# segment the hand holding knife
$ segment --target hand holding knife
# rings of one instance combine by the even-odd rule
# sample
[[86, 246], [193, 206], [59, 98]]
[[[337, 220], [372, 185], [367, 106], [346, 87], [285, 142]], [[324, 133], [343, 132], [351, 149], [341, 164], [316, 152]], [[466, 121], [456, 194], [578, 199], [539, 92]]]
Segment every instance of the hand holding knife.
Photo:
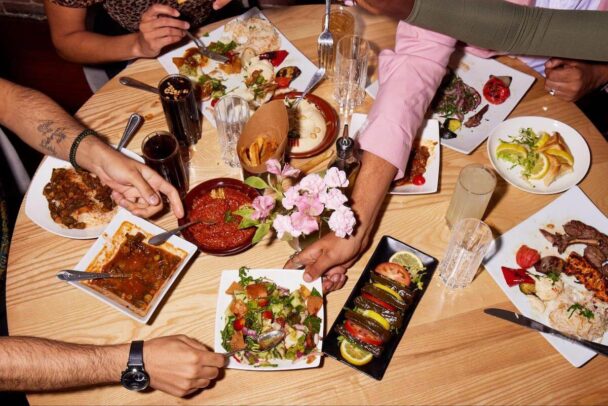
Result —
[[198, 38], [188, 31], [185, 31], [186, 35], [193, 41], [198, 48], [201, 54], [219, 62], [223, 63], [227, 63], [230, 59], [227, 57], [218, 53], [211, 51], [205, 46], [203, 42], [198, 39]]

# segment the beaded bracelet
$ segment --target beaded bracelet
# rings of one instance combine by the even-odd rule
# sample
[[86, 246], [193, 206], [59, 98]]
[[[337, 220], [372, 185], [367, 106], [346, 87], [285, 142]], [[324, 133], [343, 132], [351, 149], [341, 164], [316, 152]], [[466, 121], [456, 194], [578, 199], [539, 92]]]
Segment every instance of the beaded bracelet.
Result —
[[76, 156], [77, 150], [81, 142], [88, 136], [97, 136], [96, 132], [90, 129], [85, 129], [75, 138], [71, 146], [69, 156], [69, 161], [74, 168], [79, 171], [84, 169], [78, 165], [76, 161]]

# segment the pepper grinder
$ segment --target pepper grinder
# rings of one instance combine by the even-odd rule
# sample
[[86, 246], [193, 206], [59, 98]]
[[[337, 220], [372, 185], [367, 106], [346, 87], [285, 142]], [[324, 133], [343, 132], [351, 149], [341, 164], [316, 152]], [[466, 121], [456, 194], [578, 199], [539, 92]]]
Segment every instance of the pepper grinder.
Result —
[[361, 163], [357, 153], [355, 140], [349, 137], [348, 130], [348, 124], [345, 124], [342, 136], [336, 141], [336, 149], [337, 153], [336, 158], [328, 167], [335, 167], [345, 172], [346, 176], [349, 181], [349, 185], [347, 191], [347, 195], [351, 192], [360, 168]]

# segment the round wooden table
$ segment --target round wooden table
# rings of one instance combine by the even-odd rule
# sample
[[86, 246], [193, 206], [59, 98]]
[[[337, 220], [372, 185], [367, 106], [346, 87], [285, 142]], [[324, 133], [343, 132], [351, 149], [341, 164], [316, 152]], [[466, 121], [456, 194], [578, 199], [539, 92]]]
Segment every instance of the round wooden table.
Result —
[[[483, 315], [483, 307], [515, 308], [486, 272], [482, 272], [468, 289], [454, 293], [447, 291], [435, 275], [407, 330], [382, 382], [378, 382], [329, 358], [324, 360], [321, 368], [288, 372], [252, 372], [229, 370], [212, 387], [189, 399], [177, 399], [158, 391], [143, 394], [130, 392], [117, 385], [27, 396], [32, 404], [329, 404], [504, 404], [508, 403], [541, 404], [605, 403], [608, 395], [605, 383], [608, 361], [600, 355], [581, 368], [574, 368], [538, 334]], [[150, 325], [142, 325], [53, 277], [57, 271], [75, 265], [93, 242], [60, 238], [39, 228], [25, 216], [22, 205], [13, 236], [8, 269], [7, 300], [10, 331], [14, 335], [29, 335], [82, 343], [107, 344], [179, 333], [190, 335], [207, 344], [213, 344], [215, 307], [220, 271], [244, 265], [255, 268], [281, 267], [292, 251], [285, 242], [262, 243], [247, 252], [231, 257], [199, 256], [176, 285]], [[425, 196], [388, 196], [372, 246], [350, 270], [347, 286], [327, 297], [326, 313], [328, 325], [332, 323], [382, 235], [390, 235], [441, 259], [450, 234], [443, 218], [460, 168], [472, 162], [489, 163], [484, 145], [468, 156], [443, 148], [439, 192]], [[76, 115], [82, 122], [117, 141], [131, 112], [145, 115], [147, 121], [129, 147], [138, 152], [143, 137], [154, 130], [167, 129], [158, 97], [122, 86], [114, 79], [93, 96]], [[608, 144], [578, 108], [546, 94], [541, 77], [510, 116], [535, 115], [559, 119], [583, 133], [592, 151], [592, 168], [580, 186], [602, 211], [608, 211], [608, 195], [605, 188], [608, 171]], [[524, 193], [500, 180], [485, 221], [500, 235], [558, 197]], [[322, 6], [301, 6], [267, 11], [266, 15], [303, 53], [316, 62], [316, 40], [323, 11]], [[203, 136], [191, 166], [191, 184], [221, 176], [239, 176], [220, 162], [216, 132], [205, 120]], [[393, 46], [396, 23], [385, 18], [359, 14], [364, 36], [372, 42], [376, 50]], [[141, 60], [129, 66], [124, 73], [153, 85], [166, 74], [156, 60]], [[314, 92], [332, 103], [331, 83], [325, 82]], [[163, 228], [173, 227], [177, 221], [168, 214], [156, 222]], [[500, 61], [530, 73], [529, 69], [514, 59], [504, 58]], [[367, 111], [372, 102], [368, 99], [360, 111]], [[200, 32], [218, 27], [218, 22]]]

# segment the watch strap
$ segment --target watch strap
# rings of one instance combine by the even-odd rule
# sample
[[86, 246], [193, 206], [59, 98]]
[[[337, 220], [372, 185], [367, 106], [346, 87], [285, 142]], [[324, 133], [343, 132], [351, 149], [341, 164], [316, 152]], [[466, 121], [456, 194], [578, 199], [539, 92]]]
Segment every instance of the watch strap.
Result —
[[130, 348], [129, 356], [128, 361], [128, 367], [144, 367], [143, 356], [143, 349], [144, 341], [139, 340], [137, 341], [132, 341]]

